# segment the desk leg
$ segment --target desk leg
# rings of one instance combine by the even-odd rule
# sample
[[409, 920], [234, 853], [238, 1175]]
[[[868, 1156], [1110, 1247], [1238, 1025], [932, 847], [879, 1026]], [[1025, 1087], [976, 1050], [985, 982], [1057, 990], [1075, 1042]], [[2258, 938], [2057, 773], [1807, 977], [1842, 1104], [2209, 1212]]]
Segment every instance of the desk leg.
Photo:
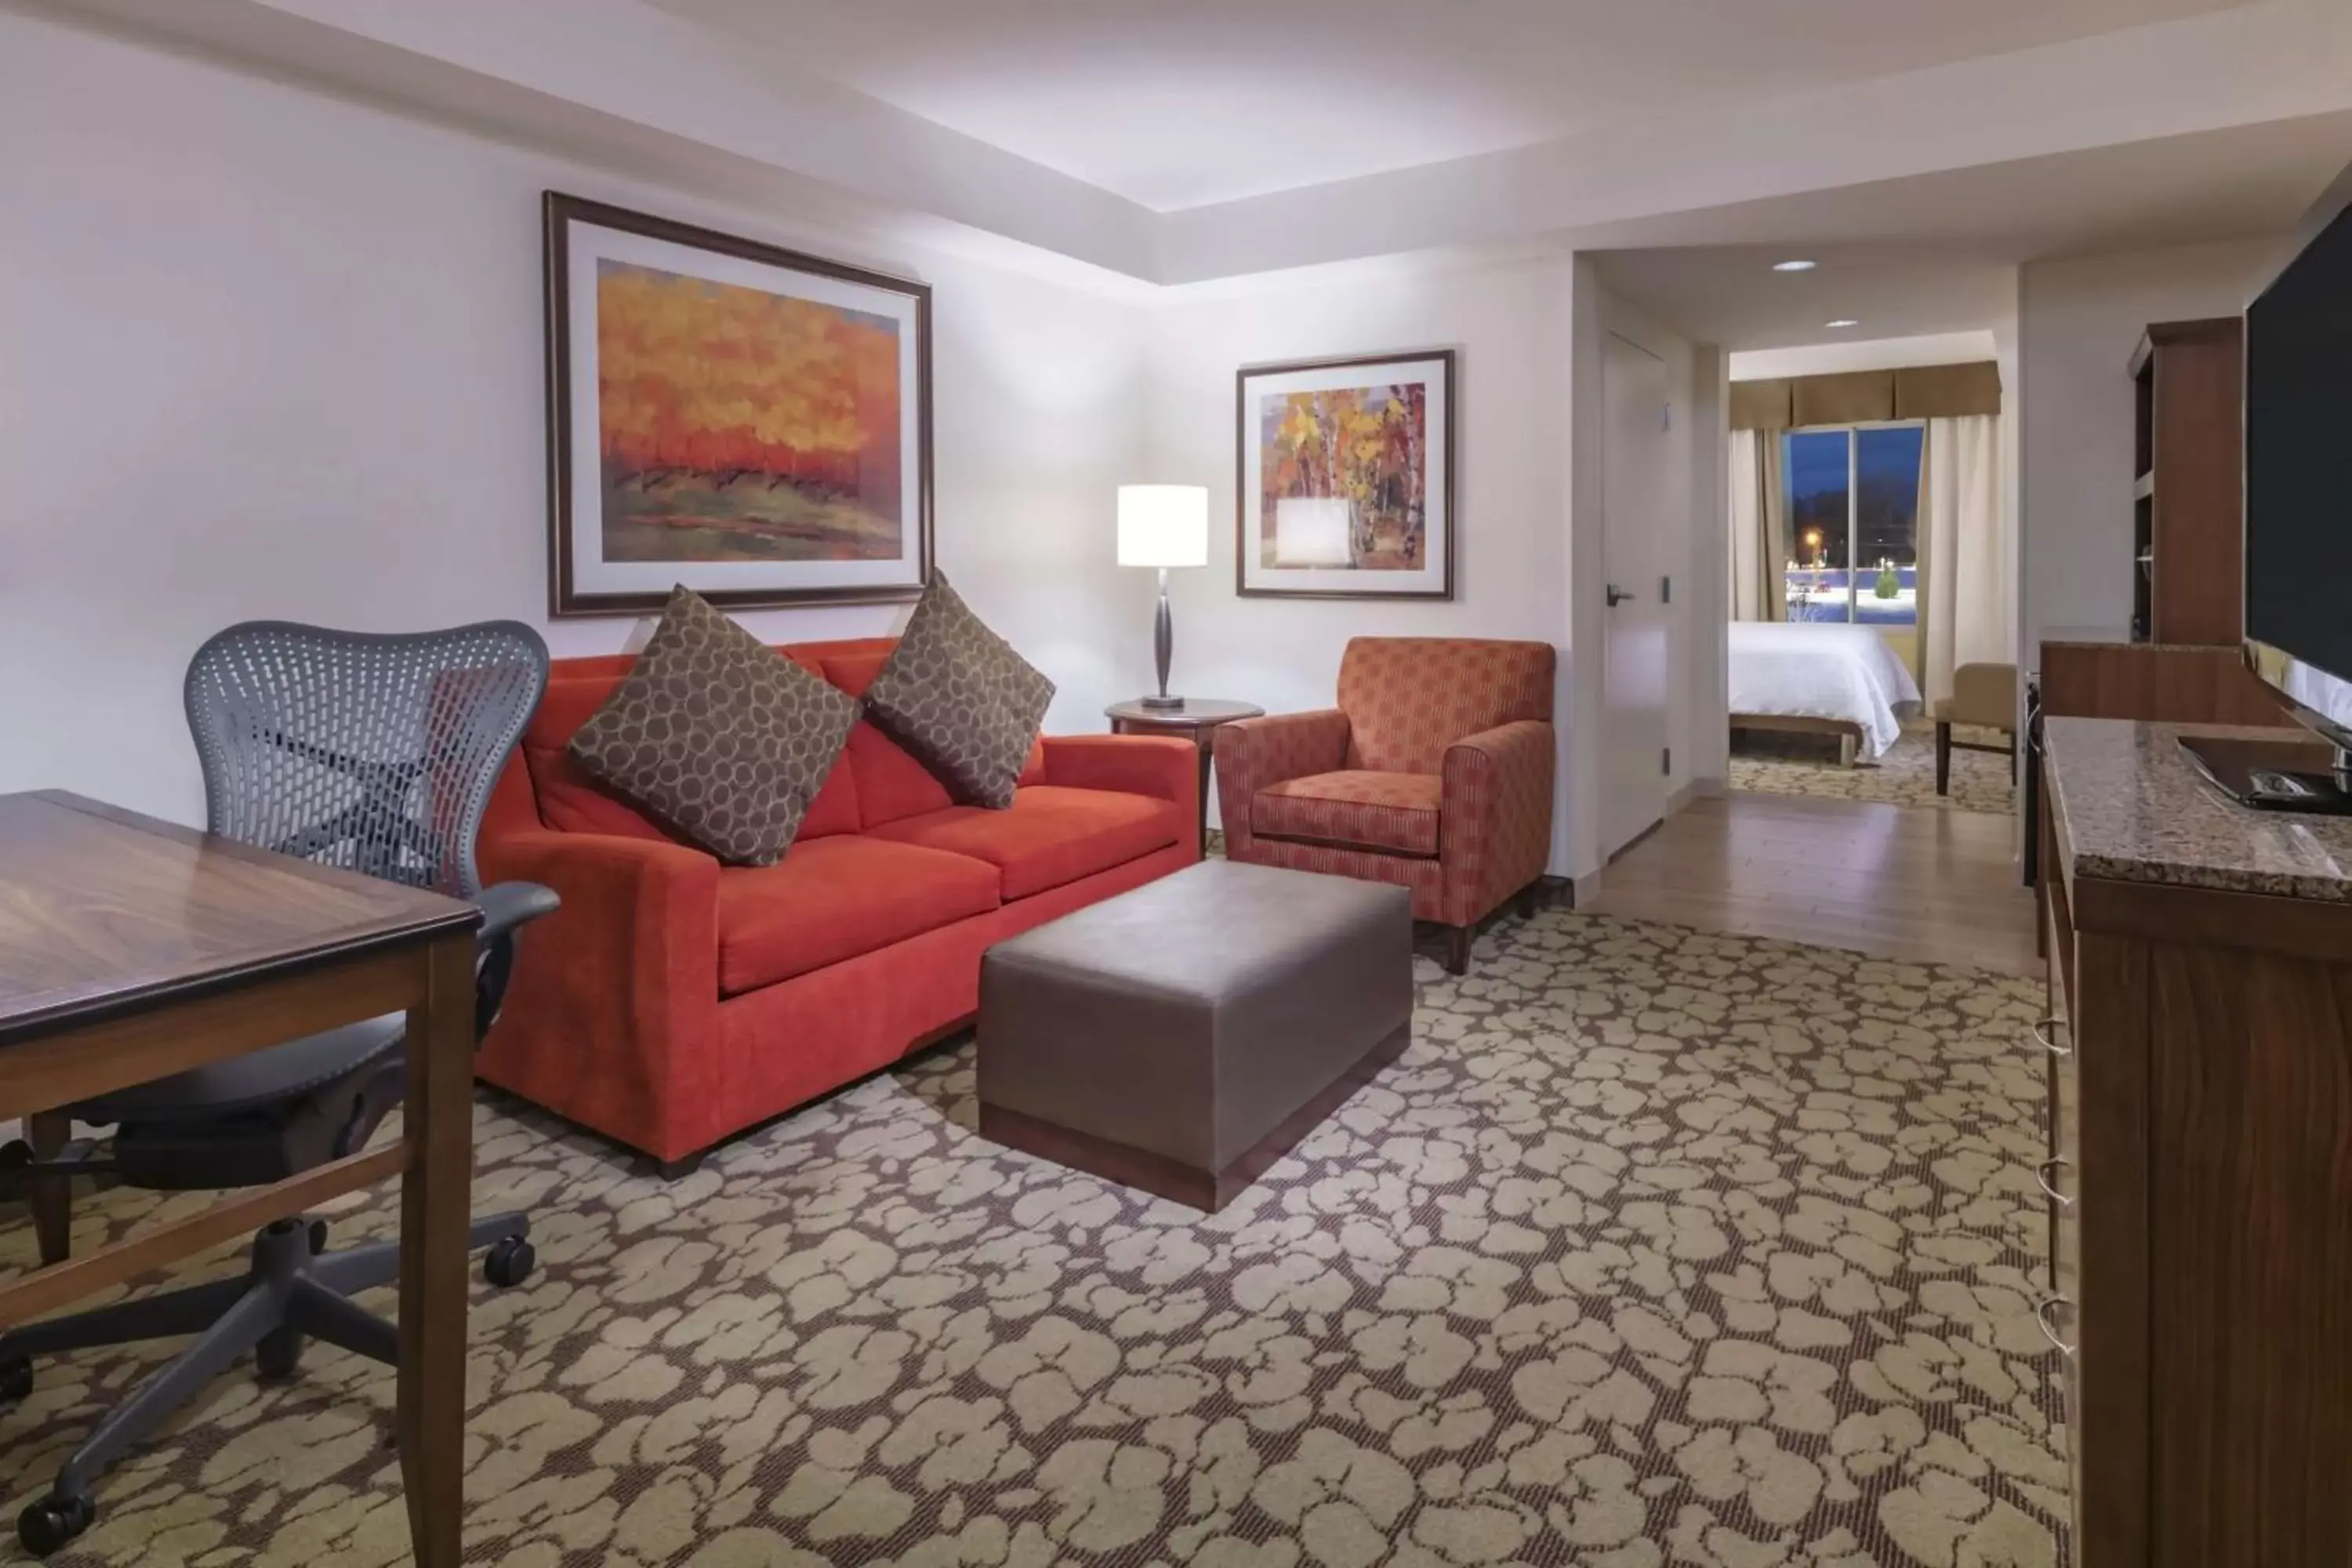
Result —
[[469, 933], [436, 941], [427, 952], [427, 1005], [407, 1015], [405, 1126], [410, 1162], [403, 1182], [397, 1405], [400, 1452], [415, 1561], [420, 1568], [457, 1568], [462, 1554], [464, 1443], [474, 1027], [474, 941]]

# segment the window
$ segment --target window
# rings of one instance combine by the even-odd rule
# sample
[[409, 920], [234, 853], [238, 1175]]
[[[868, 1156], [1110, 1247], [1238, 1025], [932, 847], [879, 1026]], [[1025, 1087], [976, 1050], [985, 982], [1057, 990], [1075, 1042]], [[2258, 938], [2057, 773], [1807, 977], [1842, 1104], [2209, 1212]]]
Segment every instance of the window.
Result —
[[1924, 426], [1907, 424], [1798, 430], [1784, 437], [1786, 619], [1909, 627], [1917, 625], [1917, 506]]

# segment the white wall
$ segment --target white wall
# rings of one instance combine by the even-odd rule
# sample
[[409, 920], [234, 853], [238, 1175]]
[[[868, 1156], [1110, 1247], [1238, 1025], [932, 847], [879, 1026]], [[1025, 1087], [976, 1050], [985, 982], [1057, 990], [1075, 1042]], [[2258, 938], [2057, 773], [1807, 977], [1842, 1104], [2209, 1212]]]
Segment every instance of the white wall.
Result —
[[[509, 616], [544, 625], [545, 528], [539, 193], [551, 186], [923, 278], [935, 286], [937, 558], [979, 611], [1061, 684], [1050, 726], [1099, 731], [1103, 703], [1141, 689], [1149, 670], [1149, 580], [1112, 565], [1112, 490], [1140, 467], [1143, 314], [1136, 304], [904, 248], [886, 253], [770, 213], [729, 210], [457, 131], [0, 10], [0, 608], [16, 650], [0, 698], [0, 790], [61, 785], [187, 821], [201, 816], [200, 786], [179, 708], [181, 672], [198, 641], [230, 621], [268, 616], [384, 630]], [[898, 624], [903, 605], [746, 616], [769, 640], [880, 633]], [[546, 627], [557, 655], [616, 650], [646, 623], [605, 618]]]
[[2028, 264], [2021, 274], [2018, 353], [2021, 406], [2022, 599], [2020, 620], [2025, 668], [2037, 663], [2039, 641], [2047, 627], [2127, 626], [2132, 608], [2134, 396], [2126, 363], [2142, 331], [2152, 322], [2238, 314], [2284, 241], [2263, 239]]

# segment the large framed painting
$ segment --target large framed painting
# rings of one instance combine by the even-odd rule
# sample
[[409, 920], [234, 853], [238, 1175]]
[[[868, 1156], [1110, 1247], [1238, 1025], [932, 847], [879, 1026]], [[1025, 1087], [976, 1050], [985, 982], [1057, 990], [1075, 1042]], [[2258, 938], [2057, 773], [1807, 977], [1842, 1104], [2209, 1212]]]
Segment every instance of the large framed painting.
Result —
[[909, 600], [918, 597], [930, 573], [929, 289], [924, 285], [549, 191], [544, 199], [550, 446], [551, 612], [554, 616], [658, 613], [674, 584], [684, 584], [715, 604], [740, 608]]
[[1246, 367], [1238, 374], [1236, 586], [1242, 595], [1451, 599], [1456, 521], [1454, 504], [1454, 352], [1446, 351]]

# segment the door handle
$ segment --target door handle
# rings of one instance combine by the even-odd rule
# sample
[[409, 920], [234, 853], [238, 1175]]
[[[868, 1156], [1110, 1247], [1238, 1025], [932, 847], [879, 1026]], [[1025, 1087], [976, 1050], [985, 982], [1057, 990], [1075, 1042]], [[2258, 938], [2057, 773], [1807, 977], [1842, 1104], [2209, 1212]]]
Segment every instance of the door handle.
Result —
[[1634, 599], [1636, 595], [1622, 589], [1612, 583], [1606, 585], [1606, 603], [1609, 607], [1614, 607], [1622, 602]]

